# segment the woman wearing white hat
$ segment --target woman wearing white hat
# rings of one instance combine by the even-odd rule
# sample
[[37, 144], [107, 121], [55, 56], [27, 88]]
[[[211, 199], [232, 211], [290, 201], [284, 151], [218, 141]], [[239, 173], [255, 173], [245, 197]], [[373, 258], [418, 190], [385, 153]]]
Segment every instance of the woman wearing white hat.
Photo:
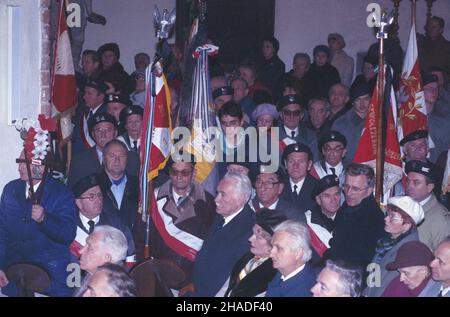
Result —
[[372, 297], [379, 297], [384, 291], [387, 286], [397, 275], [397, 271], [388, 271], [385, 267], [387, 263], [394, 261], [397, 250], [406, 242], [419, 240], [418, 236], [417, 227], [424, 219], [424, 212], [421, 205], [408, 196], [389, 197], [385, 219], [385, 228], [386, 236], [380, 239], [377, 243], [376, 252], [368, 271], [369, 275], [367, 282], [367, 287], [362, 295]]

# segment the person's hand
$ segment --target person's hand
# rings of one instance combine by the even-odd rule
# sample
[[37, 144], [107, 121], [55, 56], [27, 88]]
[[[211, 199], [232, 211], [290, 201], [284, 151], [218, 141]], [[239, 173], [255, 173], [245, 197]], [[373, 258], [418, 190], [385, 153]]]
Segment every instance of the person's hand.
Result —
[[0, 271], [0, 288], [2, 288], [6, 286], [9, 282], [9, 280], [7, 278], [5, 273], [1, 270]]
[[44, 219], [44, 215], [45, 215], [43, 207], [37, 204], [33, 204], [35, 205], [32, 205], [32, 215], [31, 215], [33, 220], [39, 223], [41, 223]]

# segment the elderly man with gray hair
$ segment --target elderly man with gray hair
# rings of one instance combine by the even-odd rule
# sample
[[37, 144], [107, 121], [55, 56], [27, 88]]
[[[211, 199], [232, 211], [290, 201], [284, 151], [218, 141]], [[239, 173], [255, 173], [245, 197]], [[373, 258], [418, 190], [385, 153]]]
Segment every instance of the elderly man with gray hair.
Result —
[[93, 232], [89, 236], [86, 241], [86, 245], [80, 250], [81, 257], [80, 258], [80, 266], [82, 270], [86, 271], [90, 274], [93, 274], [99, 266], [109, 263], [117, 264], [121, 265], [127, 255], [128, 244], [125, 235], [119, 230], [107, 225], [102, 225], [100, 226], [96, 226]]
[[337, 261], [327, 260], [326, 265], [319, 274], [316, 280], [316, 283], [311, 290], [313, 297], [360, 297], [362, 289], [362, 272], [360, 268], [350, 266], [350, 265], [342, 261]]
[[227, 279], [230, 275], [234, 265], [243, 255], [249, 251], [250, 245], [248, 241], [252, 234], [252, 229], [255, 222], [255, 214], [248, 204], [252, 191], [251, 183], [247, 175], [239, 174], [227, 173], [220, 182], [217, 188], [217, 195], [215, 199], [217, 214], [211, 226], [209, 233], [196, 257], [193, 272], [193, 285], [194, 287], [193, 296], [220, 296], [221, 287], [224, 286]]
[[310, 245], [310, 235], [306, 226], [302, 223], [291, 220], [287, 220], [279, 225], [274, 229], [274, 234], [272, 240], [272, 249], [270, 253], [274, 268], [276, 268], [278, 272], [270, 283], [265, 296], [268, 297], [311, 297], [310, 289], [314, 285], [315, 281], [316, 273], [308, 264], [312, 256], [312, 251]]

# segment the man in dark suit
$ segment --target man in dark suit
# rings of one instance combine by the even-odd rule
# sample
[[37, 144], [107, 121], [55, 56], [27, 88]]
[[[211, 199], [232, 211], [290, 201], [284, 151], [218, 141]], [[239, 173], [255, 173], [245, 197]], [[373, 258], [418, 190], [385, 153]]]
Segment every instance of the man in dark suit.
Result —
[[[99, 173], [102, 171], [103, 159], [103, 149], [107, 143], [116, 138], [117, 134], [117, 123], [114, 117], [106, 113], [97, 113], [89, 120], [89, 128], [90, 134], [95, 141], [95, 146], [91, 148], [79, 153], [73, 157], [68, 176], [68, 185], [70, 189], [76, 184], [78, 180], [91, 174]], [[130, 175], [139, 176], [139, 158], [136, 152], [128, 152], [127, 171]]]
[[311, 197], [311, 193], [317, 181], [316, 179], [309, 174], [309, 170], [311, 169], [313, 156], [309, 147], [301, 143], [296, 143], [287, 146], [283, 153], [282, 158], [288, 174], [288, 178], [285, 182], [283, 191], [280, 198], [287, 201], [292, 205], [297, 207], [300, 212], [304, 213], [315, 205]]
[[272, 240], [272, 248], [270, 255], [273, 262], [273, 267], [279, 271], [270, 283], [267, 290], [265, 297], [311, 297], [310, 289], [315, 283], [316, 274], [314, 270], [309, 266], [308, 261], [311, 259], [312, 253], [310, 246], [310, 237], [306, 225], [292, 220], [287, 220], [275, 228]]
[[103, 202], [105, 211], [114, 214], [119, 217], [128, 228], [132, 230], [136, 219], [139, 202], [139, 182], [138, 177], [126, 173], [126, 169], [129, 153], [124, 143], [118, 140], [112, 140], [106, 144], [103, 151], [104, 163], [104, 169], [99, 175], [99, 181], [103, 196]]
[[217, 189], [216, 206], [217, 215], [212, 224], [210, 231], [197, 255], [193, 271], [193, 283], [194, 289], [193, 296], [215, 296], [224, 286], [224, 292], [228, 284], [226, 282], [231, 273], [233, 266], [249, 249], [248, 240], [252, 233], [252, 228], [254, 224], [254, 213], [247, 203], [252, 193], [252, 187], [250, 181], [247, 176], [239, 174], [226, 174], [220, 182]]
[[254, 211], [258, 213], [261, 208], [267, 208], [271, 210], [276, 210], [280, 212], [290, 219], [306, 223], [306, 219], [304, 213], [295, 206], [291, 201], [284, 198], [279, 198], [285, 186], [285, 176], [280, 167], [275, 171], [270, 170], [268, 165], [261, 164], [259, 167], [259, 171], [256, 177], [255, 185], [256, 195], [253, 200], [249, 203]]
[[71, 249], [72, 253], [76, 258], [78, 260], [81, 248], [86, 245], [86, 240], [89, 234], [91, 234], [96, 226], [104, 225], [108, 225], [120, 230], [126, 236], [128, 244], [128, 250], [126, 263], [132, 266], [135, 262], [135, 247], [132, 235], [130, 230], [116, 214], [103, 212], [103, 195], [100, 186], [99, 178], [97, 174], [92, 174], [78, 181], [73, 190], [76, 199], [75, 201], [79, 211], [77, 219], [77, 235], [71, 245]]

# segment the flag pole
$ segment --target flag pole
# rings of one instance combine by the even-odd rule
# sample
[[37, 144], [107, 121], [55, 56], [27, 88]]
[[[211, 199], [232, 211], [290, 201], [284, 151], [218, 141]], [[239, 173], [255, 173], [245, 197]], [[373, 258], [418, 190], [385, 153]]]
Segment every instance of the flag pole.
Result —
[[411, 0], [412, 4], [410, 5], [412, 5], [411, 16], [411, 21], [412, 25], [415, 25], [416, 23], [416, 0]]

